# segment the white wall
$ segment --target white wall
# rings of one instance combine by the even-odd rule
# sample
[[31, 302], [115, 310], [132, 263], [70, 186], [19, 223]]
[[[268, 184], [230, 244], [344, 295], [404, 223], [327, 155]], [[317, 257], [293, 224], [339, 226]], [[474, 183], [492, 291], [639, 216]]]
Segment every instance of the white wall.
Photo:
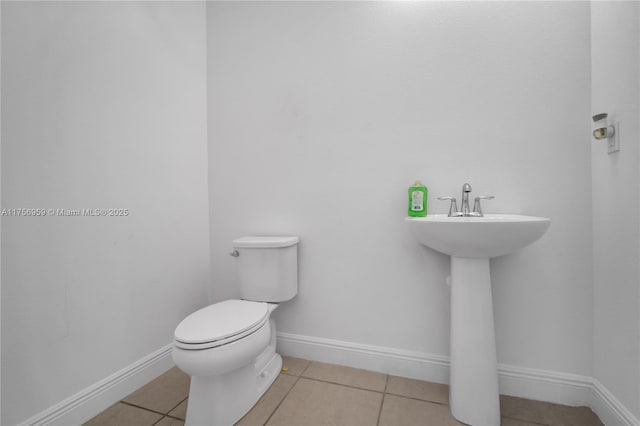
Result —
[[[0, 199], [1, 201], [2, 187], [2, 165], [1, 158], [2, 144], [1, 115], [2, 117], [1, 110], [1, 101], [0, 104]], [[2, 92], [2, 80], [1, 75], [2, 65], [1, 67], [2, 59], [1, 51], [2, 39], [1, 35], [2, 33], [2, 8], [0, 5], [0, 95]], [[0, 296], [2, 292], [2, 266], [1, 243], [0, 246]], [[1, 391], [2, 387], [1, 385], [2, 381], [1, 368], [0, 369], [0, 423], [2, 418], [2, 400]], [[1, 329], [0, 332], [0, 365], [2, 365], [1, 358], [2, 358], [1, 343]], [[2, 235], [2, 218], [0, 215], [0, 235]], [[1, 309], [1, 302], [0, 305], [0, 320], [2, 316]]]
[[206, 48], [205, 11], [203, 3], [99, 2], [2, 2], [2, 208], [129, 208], [129, 217], [2, 217], [2, 424], [16, 424], [170, 343], [175, 326], [186, 314], [207, 303], [209, 273], [206, 114]]
[[449, 206], [434, 199], [441, 195], [459, 195], [462, 184], [469, 181], [475, 194], [494, 194], [496, 199], [485, 204], [485, 212], [528, 213], [552, 218], [549, 232], [533, 246], [492, 262], [499, 362], [591, 376], [592, 326], [591, 215], [589, 120], [589, 4], [580, 2], [364, 3], [208, 3], [208, 89], [211, 255], [215, 301], [238, 295], [233, 287], [233, 261], [227, 254], [232, 239], [250, 233], [300, 234], [300, 295], [276, 311], [279, 331], [444, 355], [448, 354], [449, 290], [444, 283], [449, 267], [448, 258], [418, 245], [405, 228], [407, 188], [418, 177], [429, 187], [429, 211], [446, 212]]
[[592, 2], [592, 113], [608, 112], [611, 121], [620, 120], [621, 152], [607, 156], [605, 142], [592, 142], [593, 233], [594, 239], [594, 376], [626, 406], [636, 418], [640, 418], [640, 395], [638, 379], [640, 375], [639, 351], [640, 319], [638, 312], [638, 286], [640, 282], [638, 263], [640, 256], [639, 168], [640, 72], [640, 6], [637, 2]]

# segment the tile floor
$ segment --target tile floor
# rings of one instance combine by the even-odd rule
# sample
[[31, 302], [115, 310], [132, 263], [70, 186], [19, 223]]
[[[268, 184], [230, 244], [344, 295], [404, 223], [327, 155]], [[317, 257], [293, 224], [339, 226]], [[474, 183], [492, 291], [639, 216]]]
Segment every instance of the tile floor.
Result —
[[[285, 369], [248, 414], [239, 421], [236, 425], [289, 425], [293, 426], [316, 425], [378, 425], [383, 426], [418, 425], [439, 426], [462, 425], [451, 416], [448, 405], [448, 386], [335, 365], [309, 361], [297, 358], [283, 357]], [[143, 426], [147, 425], [180, 426], [184, 424], [189, 386], [189, 377], [175, 367], [98, 415], [84, 425], [91, 426]], [[602, 426], [601, 420], [587, 407], [572, 407], [505, 396], [501, 396], [502, 426], [530, 426], [539, 425], [562, 426]]]

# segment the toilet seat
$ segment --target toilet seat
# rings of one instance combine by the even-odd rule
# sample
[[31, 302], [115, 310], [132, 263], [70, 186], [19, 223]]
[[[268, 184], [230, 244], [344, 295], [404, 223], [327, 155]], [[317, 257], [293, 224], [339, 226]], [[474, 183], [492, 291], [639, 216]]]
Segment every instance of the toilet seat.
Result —
[[199, 350], [208, 349], [228, 344], [251, 335], [261, 328], [269, 319], [270, 310], [267, 303], [241, 300], [227, 300], [206, 307], [195, 312], [184, 319], [177, 327], [174, 334], [174, 342], [177, 347], [189, 350]]

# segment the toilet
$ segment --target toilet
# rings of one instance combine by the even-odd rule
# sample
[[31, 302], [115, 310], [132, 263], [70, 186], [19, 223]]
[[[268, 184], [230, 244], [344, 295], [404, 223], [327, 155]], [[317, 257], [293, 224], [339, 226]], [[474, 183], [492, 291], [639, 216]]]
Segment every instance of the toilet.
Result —
[[295, 297], [298, 289], [297, 258], [297, 246], [300, 239], [296, 236], [250, 236], [233, 240], [233, 255], [236, 259], [237, 279], [241, 300], [228, 300], [208, 306], [189, 315], [175, 329], [174, 335], [173, 360], [180, 369], [191, 376], [191, 380], [186, 420], [186, 425], [232, 425], [248, 412], [277, 377], [282, 367], [282, 358], [276, 351], [276, 334], [275, 321], [269, 317], [279, 304]]

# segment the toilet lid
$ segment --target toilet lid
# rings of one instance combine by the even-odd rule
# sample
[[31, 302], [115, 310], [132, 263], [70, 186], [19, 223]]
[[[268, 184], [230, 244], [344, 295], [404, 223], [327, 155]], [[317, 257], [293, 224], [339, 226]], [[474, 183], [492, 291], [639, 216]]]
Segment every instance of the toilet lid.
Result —
[[264, 302], [256, 302], [240, 300], [227, 300], [198, 310], [187, 317], [177, 326], [174, 336], [177, 345], [184, 348], [202, 349], [217, 346], [235, 341], [253, 332], [262, 326], [269, 318], [268, 304]]

